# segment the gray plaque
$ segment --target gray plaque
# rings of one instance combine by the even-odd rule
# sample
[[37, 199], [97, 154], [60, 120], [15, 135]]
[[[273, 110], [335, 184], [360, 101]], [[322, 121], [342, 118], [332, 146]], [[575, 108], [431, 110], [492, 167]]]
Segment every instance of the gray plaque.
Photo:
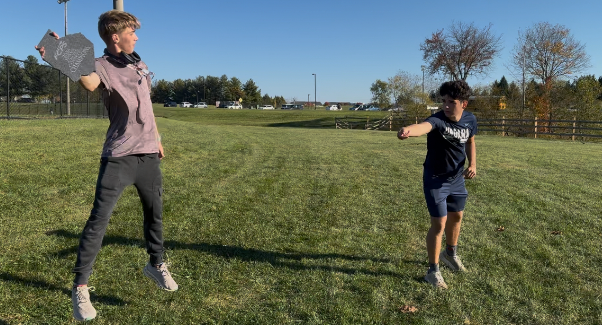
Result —
[[57, 39], [51, 35], [52, 31], [49, 29], [38, 45], [38, 47], [44, 47], [45, 53], [43, 59], [53, 67], [58, 69], [74, 81], [78, 81], [82, 75], [88, 75], [95, 70], [94, 48], [92, 43], [80, 33], [70, 34], [65, 37]]

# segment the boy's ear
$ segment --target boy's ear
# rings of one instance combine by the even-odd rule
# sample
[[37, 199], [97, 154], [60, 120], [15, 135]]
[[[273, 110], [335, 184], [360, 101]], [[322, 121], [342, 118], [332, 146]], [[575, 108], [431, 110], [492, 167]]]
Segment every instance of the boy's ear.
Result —
[[111, 36], [112, 40], [115, 44], [119, 42], [119, 35], [117, 34], [112, 34]]
[[462, 100], [462, 108], [465, 109], [466, 109], [466, 108], [468, 104], [468, 100]]

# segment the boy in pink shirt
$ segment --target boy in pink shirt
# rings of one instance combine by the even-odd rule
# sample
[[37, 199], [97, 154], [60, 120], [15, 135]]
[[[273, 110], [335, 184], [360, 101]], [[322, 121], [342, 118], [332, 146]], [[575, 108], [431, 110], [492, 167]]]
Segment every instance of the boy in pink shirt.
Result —
[[[92, 272], [92, 266], [100, 248], [112, 212], [118, 199], [126, 186], [131, 185], [136, 186], [144, 210], [144, 233], [149, 262], [143, 269], [143, 273], [155, 281], [160, 288], [169, 291], [176, 291], [178, 287], [162, 259], [163, 251], [162, 198], [163, 189], [160, 162], [164, 155], [153, 112], [150, 94], [152, 74], [134, 50], [135, 45], [138, 39], [135, 32], [140, 27], [140, 23], [136, 17], [123, 11], [112, 10], [102, 14], [99, 18], [98, 26], [99, 34], [107, 46], [102, 57], [96, 59], [95, 67], [97, 71], [80, 78], [80, 84], [90, 92], [101, 87], [104, 104], [109, 113], [110, 122], [101, 156], [101, 161], [93, 208], [81, 236], [76, 263], [73, 271], [75, 275], [72, 297], [74, 317], [81, 321], [95, 318], [96, 312], [89, 299], [88, 279]], [[45, 49], [36, 47], [43, 57]]]

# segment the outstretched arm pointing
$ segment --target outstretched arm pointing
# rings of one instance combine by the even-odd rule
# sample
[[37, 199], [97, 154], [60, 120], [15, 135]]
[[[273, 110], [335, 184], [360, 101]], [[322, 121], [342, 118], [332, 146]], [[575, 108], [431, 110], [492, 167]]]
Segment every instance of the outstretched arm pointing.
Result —
[[421, 136], [428, 133], [432, 130], [432, 125], [428, 122], [422, 122], [422, 123], [410, 125], [405, 127], [401, 128], [398, 133], [397, 136], [400, 140], [404, 140], [408, 138], [409, 137], [416, 137]]

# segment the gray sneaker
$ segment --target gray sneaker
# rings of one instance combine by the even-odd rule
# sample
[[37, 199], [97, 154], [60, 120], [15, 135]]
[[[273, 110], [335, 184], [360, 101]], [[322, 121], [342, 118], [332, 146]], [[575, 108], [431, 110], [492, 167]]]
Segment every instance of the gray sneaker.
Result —
[[152, 266], [149, 261], [143, 270], [144, 275], [154, 280], [161, 289], [169, 291], [174, 291], [178, 290], [178, 285], [173, 279], [170, 273], [167, 268], [167, 264], [163, 263], [158, 267]]
[[74, 287], [72, 290], [72, 294], [73, 314], [75, 319], [79, 321], [85, 321], [94, 319], [96, 316], [96, 312], [95, 308], [91, 305], [89, 291], [94, 291], [94, 287], [81, 286], [79, 287]]
[[446, 289], [448, 288], [445, 282], [442, 277], [440, 272], [436, 272], [426, 273], [425, 280], [431, 284], [436, 288]]
[[439, 256], [440, 261], [441, 261], [448, 267], [454, 271], [463, 272], [467, 271], [460, 259], [459, 256], [449, 256], [446, 251], [442, 251]]

